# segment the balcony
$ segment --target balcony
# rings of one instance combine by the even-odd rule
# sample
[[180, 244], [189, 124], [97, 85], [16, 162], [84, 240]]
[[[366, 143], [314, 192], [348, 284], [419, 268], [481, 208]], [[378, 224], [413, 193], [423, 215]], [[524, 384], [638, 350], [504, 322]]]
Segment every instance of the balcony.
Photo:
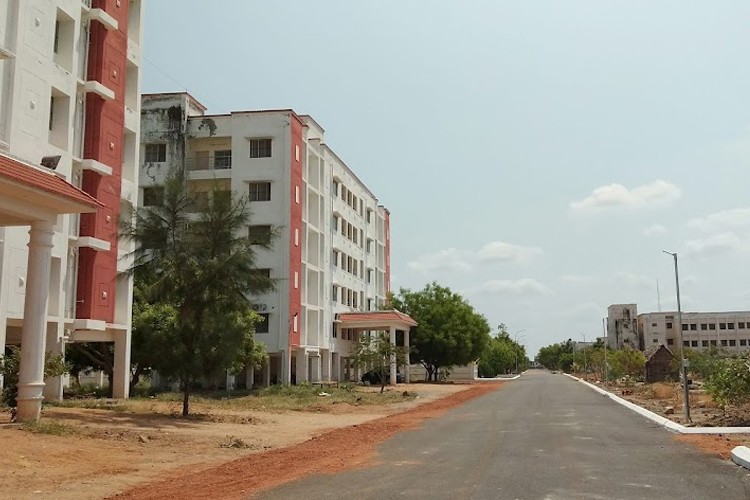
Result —
[[185, 158], [185, 167], [190, 171], [202, 171], [225, 170], [231, 169], [232, 163], [231, 153], [228, 155], [198, 156]]
[[134, 134], [138, 132], [139, 121], [139, 117], [133, 108], [126, 106], [125, 108], [124, 121], [124, 125], [125, 129]]

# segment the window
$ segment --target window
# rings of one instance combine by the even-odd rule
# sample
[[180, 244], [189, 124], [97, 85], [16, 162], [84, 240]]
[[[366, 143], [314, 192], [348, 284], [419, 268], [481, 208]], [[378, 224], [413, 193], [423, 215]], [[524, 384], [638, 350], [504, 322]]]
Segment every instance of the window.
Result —
[[[334, 285], [333, 284], [332, 291], [332, 300], [333, 302], [337, 302], [338, 300], [338, 286]], [[334, 330], [334, 338], [335, 336], [335, 328]]]
[[689, 347], [689, 341], [685, 340], [684, 342], [683, 340], [683, 346], [688, 347]]
[[696, 331], [697, 329], [697, 324], [690, 324], [690, 330], [692, 331]]
[[253, 182], [249, 183], [249, 201], [253, 202], [270, 201], [271, 199], [271, 183], [267, 181], [261, 182]]
[[248, 227], [248, 234], [249, 240], [252, 245], [269, 245], [271, 241], [272, 230], [270, 225], [253, 225]]
[[232, 164], [232, 150], [218, 150], [214, 152], [214, 168], [219, 169], [223, 169], [230, 168]]
[[145, 144], [145, 162], [150, 163], [166, 162], [166, 144]]
[[735, 347], [736, 345], [736, 340], [732, 339], [730, 339], [729, 342], [729, 346], [731, 347]]
[[271, 277], [271, 269], [269, 268], [261, 268], [253, 270], [255, 271], [253, 272], [260, 277], [264, 279], [270, 279]]
[[369, 223], [371, 222], [372, 211], [368, 209], [366, 213], [366, 222]]
[[688, 324], [682, 324], [682, 329], [683, 331], [687, 331], [688, 329]]
[[372, 269], [367, 269], [366, 280], [367, 283], [372, 283], [372, 276], [373, 272]]
[[740, 346], [747, 346], [747, 339], [740, 339]]
[[739, 322], [738, 325], [738, 329], [745, 329], [745, 323], [743, 322]]
[[711, 346], [715, 346], [717, 345], [717, 341], [715, 340], [710, 340], [710, 344]]
[[367, 309], [368, 311], [372, 311], [373, 309], [373, 300], [371, 299], [367, 299]]
[[708, 347], [709, 345], [709, 344], [708, 340], [703, 340], [701, 341], [702, 347]]
[[666, 328], [668, 329], [672, 329], [673, 327], [673, 323], [669, 322], [666, 323]]
[[722, 341], [721, 339], [721, 344], [724, 348], [725, 347], [729, 344], [727, 344], [727, 340], [725, 339], [724, 339]]
[[719, 329], [722, 330], [726, 330], [726, 325], [727, 327], [726, 323], [719, 323]]
[[708, 325], [706, 324], [701, 324], [701, 330], [705, 331], [706, 330], [708, 329]]
[[143, 189], [143, 197], [142, 202], [143, 206], [163, 206], [164, 191], [164, 187], [148, 187]]
[[249, 146], [250, 150], [249, 157], [252, 158], [267, 158], [272, 156], [272, 139], [249, 139]]
[[727, 325], [727, 329], [732, 330], [734, 330], [734, 323], [728, 323]]
[[692, 340], [691, 343], [691, 347], [697, 347], [698, 345], [698, 341], [696, 340]]
[[54, 33], [53, 50], [54, 54], [58, 54], [59, 50], [60, 32], [61, 27], [61, 23], [59, 19], [55, 21], [55, 29]]
[[667, 345], [674, 345], [674, 339], [667, 339]]
[[652, 323], [652, 327], [657, 327], [657, 323]]
[[258, 313], [261, 319], [261, 322], [256, 323], [255, 328], [255, 333], [269, 333], [269, 313]]
[[712, 323], [707, 326], [709, 326], [709, 330], [716, 330], [716, 324], [714, 323]]
[[653, 339], [653, 343], [658, 343], [658, 339]]

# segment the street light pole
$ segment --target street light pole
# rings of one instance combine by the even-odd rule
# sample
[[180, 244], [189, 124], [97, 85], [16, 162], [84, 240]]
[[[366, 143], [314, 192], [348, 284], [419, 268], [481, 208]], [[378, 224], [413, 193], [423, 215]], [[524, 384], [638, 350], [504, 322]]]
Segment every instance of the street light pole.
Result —
[[604, 338], [604, 381], [605, 387], [607, 386], [608, 378], [607, 350], [608, 348], [608, 337], [606, 327], [606, 318], [602, 318], [602, 322]]
[[687, 361], [684, 355], [684, 347], [680, 293], [678, 266], [678, 258], [677, 253], [662, 251], [665, 253], [672, 256], [674, 260], [675, 275], [678, 316], [679, 340], [680, 347], [681, 369], [684, 391], [684, 414], [687, 422], [691, 422], [689, 402], [689, 389], [688, 382]]
[[587, 381], [587, 367], [586, 346], [586, 340], [585, 333], [582, 334], [583, 338], [583, 345], [584, 365], [584, 380]]
[[514, 337], [515, 365], [515, 371], [517, 375], [518, 373], [518, 342], [519, 334], [526, 331], [526, 329], [522, 329], [518, 331], [515, 333]]

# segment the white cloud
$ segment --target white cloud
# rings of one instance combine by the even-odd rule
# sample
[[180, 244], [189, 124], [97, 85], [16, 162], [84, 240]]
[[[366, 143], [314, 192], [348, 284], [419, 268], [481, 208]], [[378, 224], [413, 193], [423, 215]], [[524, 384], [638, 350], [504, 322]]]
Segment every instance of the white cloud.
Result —
[[643, 236], [653, 236], [660, 235], [666, 233], [667, 229], [666, 227], [660, 224], [653, 224], [642, 231]]
[[690, 220], [687, 224], [688, 228], [708, 233], [715, 233], [737, 229], [746, 229], [750, 228], [750, 208], [736, 208], [719, 212], [703, 217]]
[[685, 251], [686, 255], [704, 257], [714, 256], [741, 251], [746, 246], [742, 239], [733, 232], [725, 232], [708, 236], [707, 238], [690, 240], [685, 243]]
[[410, 269], [427, 273], [438, 270], [459, 271], [467, 271], [471, 269], [471, 266], [467, 259], [466, 252], [461, 251], [454, 248], [450, 248], [433, 253], [421, 256], [416, 260], [408, 262], [407, 265]]
[[553, 293], [550, 288], [533, 279], [526, 278], [518, 280], [491, 280], [484, 283], [474, 290], [477, 292], [498, 295], [550, 295]]
[[582, 285], [591, 283], [594, 279], [593, 277], [584, 275], [566, 274], [568, 275], [561, 275], [558, 279], [562, 282], [567, 284], [576, 285]]
[[536, 247], [526, 247], [500, 241], [495, 241], [485, 245], [478, 251], [477, 256], [481, 262], [515, 262], [527, 260], [535, 256], [543, 253], [541, 249]]
[[662, 180], [657, 180], [648, 184], [634, 188], [630, 190], [620, 184], [612, 184], [596, 188], [589, 196], [582, 200], [571, 202], [570, 208], [577, 211], [594, 211], [613, 208], [628, 208], [635, 209], [658, 205], [668, 205], [673, 203], [681, 197], [681, 191], [676, 185]]
[[566, 309], [562, 312], [561, 316], [567, 319], [583, 319], [600, 318], [604, 314], [606, 314], [606, 307], [603, 307], [593, 302], [589, 301], [575, 305]]
[[617, 282], [621, 285], [633, 288], [650, 288], [656, 286], [656, 278], [649, 277], [635, 274], [631, 272], [619, 272], [616, 276]]

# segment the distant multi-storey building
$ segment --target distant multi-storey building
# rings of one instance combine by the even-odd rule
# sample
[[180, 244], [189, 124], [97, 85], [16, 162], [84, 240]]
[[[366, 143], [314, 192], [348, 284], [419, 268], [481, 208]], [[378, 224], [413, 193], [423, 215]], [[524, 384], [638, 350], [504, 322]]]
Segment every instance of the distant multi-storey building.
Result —
[[[2, 279], [0, 294], [0, 347], [20, 343], [22, 351], [44, 352], [62, 353], [67, 342], [113, 342], [115, 346], [113, 391], [116, 397], [128, 396], [132, 281], [124, 272], [128, 265], [121, 257], [131, 249], [118, 240], [118, 221], [131, 215], [137, 198], [140, 59], [142, 2], [138, 0], [7, 0], [0, 2], [0, 179], [10, 182], [0, 192], [0, 256]], [[46, 388], [35, 372], [40, 368], [26, 358], [22, 360], [19, 411], [26, 418], [29, 404], [38, 410], [43, 386], [46, 397], [62, 397], [62, 381], [47, 381]], [[20, 186], [34, 194], [12, 198]], [[22, 209], [11, 217], [12, 209]]]
[[[677, 312], [656, 312], [636, 314], [635, 304], [609, 306], [608, 312], [608, 337], [610, 346], [620, 348], [626, 345], [642, 350], [654, 345], [664, 344], [672, 351], [680, 347], [680, 327], [682, 331], [682, 346], [693, 349], [708, 349], [713, 347], [733, 351], [750, 350], [750, 311], [718, 312], [683, 312], [680, 326]], [[630, 317], [629, 321], [624, 321], [623, 315]], [[624, 314], [618, 314], [626, 310], [630, 312]]]
[[[207, 114], [204, 106], [187, 93], [143, 94], [142, 99], [141, 134], [142, 161], [139, 182], [143, 206], [161, 203], [163, 179], [174, 169], [184, 170], [197, 205], [210, 203], [214, 188], [247, 196], [253, 213], [247, 236], [261, 243], [276, 234], [271, 250], [258, 249], [257, 266], [278, 283], [275, 291], [251, 299], [263, 322], [256, 327], [256, 339], [265, 345], [271, 362], [256, 374], [252, 370], [237, 380], [237, 387], [252, 384], [287, 383], [325, 379], [342, 380], [355, 376], [348, 358], [360, 330], [388, 327], [386, 314], [366, 314], [384, 306], [390, 286], [390, 254], [389, 214], [376, 197], [324, 141], [324, 129], [311, 117], [288, 109]], [[409, 319], [394, 313], [390, 319], [408, 330]]]

